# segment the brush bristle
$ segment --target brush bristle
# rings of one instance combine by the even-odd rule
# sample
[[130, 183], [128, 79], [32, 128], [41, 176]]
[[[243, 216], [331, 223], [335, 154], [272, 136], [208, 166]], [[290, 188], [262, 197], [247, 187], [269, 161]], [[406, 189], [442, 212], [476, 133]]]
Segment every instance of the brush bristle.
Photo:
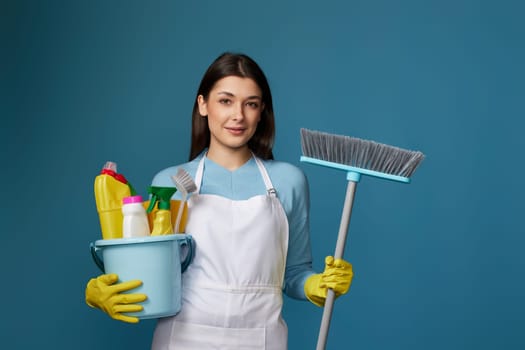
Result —
[[172, 176], [172, 179], [175, 184], [176, 187], [179, 191], [189, 193], [196, 191], [197, 187], [194, 181], [189, 174], [189, 173], [182, 168], [179, 168], [176, 175]]
[[424, 158], [424, 154], [418, 151], [407, 150], [392, 146], [348, 136], [330, 134], [323, 132], [310, 130], [302, 128], [301, 131], [301, 142], [303, 155], [308, 157], [368, 170], [405, 177], [410, 177]]

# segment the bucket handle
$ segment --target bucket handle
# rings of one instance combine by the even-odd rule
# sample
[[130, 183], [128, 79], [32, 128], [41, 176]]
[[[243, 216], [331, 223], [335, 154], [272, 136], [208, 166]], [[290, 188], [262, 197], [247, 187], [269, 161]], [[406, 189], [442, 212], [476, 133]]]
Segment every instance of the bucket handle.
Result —
[[[195, 253], [195, 243], [191, 236], [184, 239], [179, 241], [180, 248], [186, 248], [186, 253], [184, 258], [181, 262], [181, 272], [184, 272], [188, 267], [192, 261], [194, 257]], [[90, 249], [92, 257], [95, 263], [104, 274], [105, 271], [104, 263], [102, 258], [98, 253], [101, 249], [96, 246], [93, 241], [90, 244]]]
[[179, 244], [181, 248], [186, 248], [186, 253], [184, 258], [181, 262], [181, 270], [182, 274], [188, 267], [192, 261], [194, 257], [195, 253], [195, 243], [192, 237], [188, 235], [185, 239], [179, 241]]
[[95, 242], [91, 242], [90, 245], [90, 249], [92, 257], [95, 263], [103, 273], [105, 272], [104, 263], [102, 258], [98, 253], [99, 249], [100, 250], [94, 243]]

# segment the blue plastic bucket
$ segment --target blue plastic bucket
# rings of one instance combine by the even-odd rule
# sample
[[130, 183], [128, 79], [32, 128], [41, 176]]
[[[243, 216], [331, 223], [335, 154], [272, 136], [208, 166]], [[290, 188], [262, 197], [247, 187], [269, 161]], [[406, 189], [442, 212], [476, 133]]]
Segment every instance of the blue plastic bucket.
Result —
[[194, 253], [194, 242], [191, 236], [186, 234], [171, 234], [161, 236], [99, 240], [90, 245], [92, 256], [95, 262], [104, 273], [116, 273], [119, 277], [119, 283], [131, 280], [140, 280], [144, 283], [139, 287], [129, 291], [129, 293], [142, 293], [147, 295], [147, 300], [142, 303], [143, 311], [127, 314], [143, 319], [173, 316], [181, 310], [181, 275], [192, 261]]

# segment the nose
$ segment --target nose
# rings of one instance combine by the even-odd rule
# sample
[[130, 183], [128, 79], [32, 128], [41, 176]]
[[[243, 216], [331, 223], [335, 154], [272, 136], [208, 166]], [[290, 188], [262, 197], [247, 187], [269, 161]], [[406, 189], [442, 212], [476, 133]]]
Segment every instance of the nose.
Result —
[[242, 103], [238, 103], [234, 105], [233, 110], [232, 119], [238, 121], [238, 120], [242, 120], [244, 117], [244, 111], [243, 107], [244, 107]]

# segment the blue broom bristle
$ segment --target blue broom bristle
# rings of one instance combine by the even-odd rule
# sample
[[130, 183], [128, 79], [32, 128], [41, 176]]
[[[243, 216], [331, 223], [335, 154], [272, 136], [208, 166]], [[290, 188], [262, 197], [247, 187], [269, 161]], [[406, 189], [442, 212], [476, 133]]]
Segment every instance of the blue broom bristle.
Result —
[[371, 170], [377, 172], [409, 178], [414, 172], [425, 156], [422, 152], [408, 150], [384, 144], [348, 136], [338, 135], [301, 128], [301, 143], [303, 155], [308, 157], [358, 168]]

